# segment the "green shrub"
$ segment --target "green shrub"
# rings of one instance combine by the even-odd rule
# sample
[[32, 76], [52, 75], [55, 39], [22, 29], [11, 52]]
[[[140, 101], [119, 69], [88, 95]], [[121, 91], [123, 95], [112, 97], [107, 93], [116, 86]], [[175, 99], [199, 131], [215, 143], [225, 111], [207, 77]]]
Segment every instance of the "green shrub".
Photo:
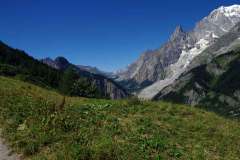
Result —
[[91, 98], [96, 97], [94, 98], [100, 97], [100, 92], [97, 87], [96, 84], [89, 80], [90, 79], [84, 78], [80, 78], [74, 82], [72, 87], [71, 88], [71, 92], [70, 90], [71, 95], [83, 97], [87, 97]]
[[141, 105], [142, 103], [142, 102], [139, 98], [134, 96], [135, 97], [131, 97], [127, 99], [127, 105], [131, 105], [129, 106], [136, 105]]

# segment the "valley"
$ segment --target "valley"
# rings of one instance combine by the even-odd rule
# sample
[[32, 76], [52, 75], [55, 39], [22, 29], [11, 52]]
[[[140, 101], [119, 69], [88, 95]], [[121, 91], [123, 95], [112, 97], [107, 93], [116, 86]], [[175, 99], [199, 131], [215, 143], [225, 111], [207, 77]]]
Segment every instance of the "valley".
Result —
[[[54, 51], [54, 43], [38, 44], [37, 54], [24, 51], [11, 46], [5, 41], [0, 41], [0, 160], [144, 160], [240, 160], [240, 17], [240, 4], [225, 6], [220, 6], [198, 21], [192, 29], [186, 30], [179, 24], [168, 39], [155, 49], [149, 49], [141, 54], [137, 60], [119, 71], [107, 72], [89, 65], [75, 64], [73, 57], [78, 57], [77, 52], [79, 48], [88, 46], [89, 52], [81, 53], [81, 58], [101, 64], [107, 62], [113, 64], [116, 60], [115, 53], [106, 53], [111, 50], [118, 51], [115, 45], [107, 42], [113, 33], [120, 34], [114, 30], [100, 37], [90, 38], [101, 35], [96, 28], [92, 30], [84, 30], [83, 34], [72, 34], [65, 36], [73, 38], [65, 46], [75, 46], [69, 49], [74, 50], [76, 54], [66, 53], [62, 56], [55, 53], [67, 51], [65, 47], [57, 45]], [[48, 46], [52, 54], [41, 53]], [[26, 50], [31, 50], [34, 45], [29, 41]], [[82, 44], [75, 40], [83, 35]], [[89, 56], [90, 50], [96, 52], [94, 56]], [[90, 37], [86, 36], [85, 31], [91, 31]], [[130, 59], [128, 52], [121, 55]], [[96, 47], [103, 46], [103, 51], [99, 51]], [[71, 19], [76, 23], [80, 19], [75, 18]], [[118, 42], [128, 42], [126, 38]], [[71, 22], [66, 16], [68, 20], [63, 26]], [[46, 41], [52, 37], [45, 36]], [[55, 39], [63, 41], [63, 37]], [[123, 51], [119, 43], [119, 50]], [[115, 39], [116, 41], [125, 33]], [[98, 61], [103, 58], [104, 62]], [[129, 43], [126, 47], [133, 45]], [[64, 20], [64, 16], [59, 19]], [[105, 24], [101, 20], [101, 25]], [[102, 33], [104, 27], [100, 29]], [[115, 25], [112, 23], [107, 26]], [[149, 30], [145, 32], [150, 34]], [[35, 39], [37, 43], [39, 39]]]

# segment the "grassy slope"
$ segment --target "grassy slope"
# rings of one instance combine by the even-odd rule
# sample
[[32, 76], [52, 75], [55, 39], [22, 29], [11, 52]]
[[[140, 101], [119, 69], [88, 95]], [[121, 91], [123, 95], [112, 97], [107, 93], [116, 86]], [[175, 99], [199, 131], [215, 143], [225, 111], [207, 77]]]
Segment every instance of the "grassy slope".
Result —
[[64, 159], [68, 160], [75, 159], [130, 159], [134, 160], [141, 159], [164, 159], [203, 160], [208, 159], [215, 160], [235, 160], [240, 159], [240, 127], [239, 122], [222, 118], [212, 113], [198, 109], [174, 104], [159, 102], [145, 102], [141, 103], [137, 101], [124, 100], [120, 101], [100, 100], [80, 98], [67, 98], [63, 109], [63, 97], [55, 92], [46, 90], [27, 83], [3, 77], [0, 77], [0, 122], [3, 129], [3, 135], [17, 152], [23, 153], [27, 159], [43, 160], [46, 159]]

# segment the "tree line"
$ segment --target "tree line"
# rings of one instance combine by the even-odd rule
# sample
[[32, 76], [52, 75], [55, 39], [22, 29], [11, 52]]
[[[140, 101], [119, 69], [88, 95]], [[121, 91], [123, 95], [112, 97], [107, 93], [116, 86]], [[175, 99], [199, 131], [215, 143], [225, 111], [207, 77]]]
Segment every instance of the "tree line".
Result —
[[101, 93], [93, 80], [87, 77], [81, 77], [77, 72], [74, 67], [70, 66], [65, 71], [58, 70], [48, 66], [28, 55], [23, 51], [17, 49], [13, 49], [6, 45], [0, 42], [0, 75], [6, 76], [10, 76], [15, 77], [24, 81], [27, 81], [43, 87], [56, 89], [63, 94], [67, 95], [76, 96], [89, 97], [102, 98]]

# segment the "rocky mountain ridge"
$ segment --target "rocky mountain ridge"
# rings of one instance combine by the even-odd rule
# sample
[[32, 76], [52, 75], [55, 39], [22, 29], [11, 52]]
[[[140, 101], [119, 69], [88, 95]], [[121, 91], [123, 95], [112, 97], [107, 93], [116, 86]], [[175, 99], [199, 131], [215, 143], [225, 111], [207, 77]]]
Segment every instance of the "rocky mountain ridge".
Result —
[[[103, 71], [96, 67], [83, 65], [74, 65], [76, 66], [81, 70], [89, 72], [94, 74], [101, 75], [107, 77], [111, 79], [114, 79], [115, 78], [115, 74], [110, 72], [107, 72]], [[61, 62], [62, 57], [64, 60], [65, 58], [60, 56], [58, 57], [56, 57], [53, 61], [53, 59], [48, 57], [40, 60], [41, 61], [46, 64], [56, 69], [65, 68], [62, 65], [65, 63], [63, 62]], [[66, 63], [68, 63], [68, 62], [64, 62]]]
[[195, 27], [192, 31], [186, 32], [179, 26], [177, 27], [167, 43], [166, 43], [159, 49], [158, 49], [144, 53], [136, 62], [129, 66], [127, 70], [118, 74], [119, 78], [117, 79], [121, 82], [130, 82], [133, 84], [131, 90], [143, 89], [137, 94], [141, 98], [148, 99], [152, 99], [162, 89], [167, 86], [174, 82], [186, 69], [191, 63], [194, 58], [200, 54], [202, 54], [205, 49], [212, 45], [222, 36], [229, 32], [240, 20], [240, 5], [233, 5], [226, 7], [221, 7], [213, 11], [207, 16], [197, 23]]
[[[206, 56], [201, 55], [192, 62], [196, 64], [194, 67], [190, 67], [175, 81], [171, 84], [162, 89], [162, 90], [153, 98], [157, 100], [161, 99], [173, 101], [175, 102], [189, 104], [194, 106], [199, 105], [213, 111], [218, 112], [224, 115], [236, 117], [240, 117], [240, 76], [239, 78], [240, 73], [239, 69], [240, 65], [240, 37], [240, 23], [231, 31], [235, 31], [228, 34], [223, 37], [215, 44], [206, 50]], [[224, 40], [225, 45], [222, 45]]]

